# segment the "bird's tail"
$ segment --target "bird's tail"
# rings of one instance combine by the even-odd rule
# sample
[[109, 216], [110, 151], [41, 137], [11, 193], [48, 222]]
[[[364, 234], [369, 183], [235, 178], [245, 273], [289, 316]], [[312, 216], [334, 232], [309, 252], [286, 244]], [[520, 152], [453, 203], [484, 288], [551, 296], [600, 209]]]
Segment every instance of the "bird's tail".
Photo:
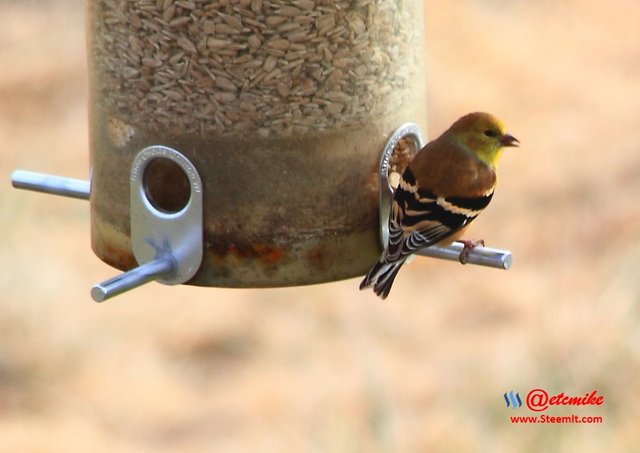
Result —
[[390, 291], [395, 278], [401, 267], [404, 263], [406, 258], [405, 259], [391, 263], [387, 263], [383, 261], [379, 261], [374, 265], [360, 284], [360, 290], [374, 286], [373, 287], [374, 292], [383, 299], [387, 297]]

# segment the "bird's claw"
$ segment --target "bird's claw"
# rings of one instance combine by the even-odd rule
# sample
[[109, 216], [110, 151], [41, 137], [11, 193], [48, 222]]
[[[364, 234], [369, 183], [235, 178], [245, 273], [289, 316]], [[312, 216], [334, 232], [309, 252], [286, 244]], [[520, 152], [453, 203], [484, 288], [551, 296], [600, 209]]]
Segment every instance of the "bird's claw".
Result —
[[485, 243], [483, 239], [478, 240], [459, 240], [455, 242], [462, 243], [464, 247], [459, 256], [459, 260], [461, 264], [467, 264], [469, 254], [472, 250], [478, 246], [485, 246]]

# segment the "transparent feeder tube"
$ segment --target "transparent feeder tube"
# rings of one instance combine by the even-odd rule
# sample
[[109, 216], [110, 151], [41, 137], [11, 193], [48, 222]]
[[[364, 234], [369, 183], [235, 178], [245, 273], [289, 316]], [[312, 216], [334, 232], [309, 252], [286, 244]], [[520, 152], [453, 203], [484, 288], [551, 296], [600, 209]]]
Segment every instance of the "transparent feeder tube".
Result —
[[[162, 144], [180, 152], [196, 167], [203, 180], [204, 249], [201, 267], [189, 283], [208, 286], [259, 287], [311, 284], [363, 275], [379, 254], [377, 161], [387, 139], [398, 125], [411, 120], [426, 129], [423, 16], [423, 2], [384, 0], [369, 2], [342, 0], [333, 2], [289, 1], [252, 2], [245, 6], [224, 1], [198, 2], [138, 2], [119, 0], [87, 0], [91, 107], [90, 122], [92, 180], [91, 212], [93, 249], [102, 260], [125, 271], [137, 265], [132, 252], [128, 198], [129, 170], [135, 155], [143, 148]], [[168, 175], [166, 187], [179, 180]]]

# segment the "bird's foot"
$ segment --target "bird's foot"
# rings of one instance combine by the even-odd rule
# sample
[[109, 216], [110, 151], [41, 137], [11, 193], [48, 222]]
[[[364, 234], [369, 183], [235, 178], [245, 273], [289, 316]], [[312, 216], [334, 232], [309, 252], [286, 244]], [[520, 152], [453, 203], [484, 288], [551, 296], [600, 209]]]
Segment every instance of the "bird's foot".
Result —
[[471, 251], [478, 246], [485, 246], [485, 243], [483, 239], [478, 240], [461, 240], [455, 241], [460, 243], [464, 246], [459, 256], [459, 260], [461, 264], [466, 264], [468, 261], [468, 256]]

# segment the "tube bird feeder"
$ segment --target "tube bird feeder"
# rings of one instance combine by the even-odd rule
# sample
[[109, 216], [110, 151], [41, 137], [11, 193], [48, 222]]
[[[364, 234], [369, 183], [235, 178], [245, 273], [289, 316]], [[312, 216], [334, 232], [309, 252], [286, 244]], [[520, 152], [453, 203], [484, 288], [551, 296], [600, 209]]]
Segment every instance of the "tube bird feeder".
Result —
[[[236, 0], [94, 0], [86, 1], [90, 99], [90, 183], [18, 171], [13, 174], [14, 186], [90, 199], [92, 249], [101, 260], [127, 273], [94, 287], [93, 298], [100, 301], [152, 279], [166, 283], [226, 287], [276, 287], [328, 282], [364, 274], [379, 255], [388, 207], [388, 162], [397, 140], [407, 135], [416, 149], [424, 143], [420, 130], [427, 127], [424, 58], [423, 2], [386, 0]], [[505, 268], [505, 252], [499, 251], [499, 259], [489, 258], [490, 265]], [[480, 248], [470, 255], [470, 262], [478, 261], [485, 251]]]

